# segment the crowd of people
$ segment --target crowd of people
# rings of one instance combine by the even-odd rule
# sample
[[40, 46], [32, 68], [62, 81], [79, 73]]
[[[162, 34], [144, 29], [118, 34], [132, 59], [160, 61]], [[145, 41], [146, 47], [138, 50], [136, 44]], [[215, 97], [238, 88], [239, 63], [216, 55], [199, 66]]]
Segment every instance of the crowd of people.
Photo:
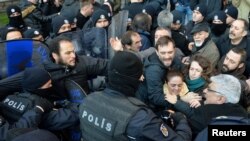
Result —
[[[214, 118], [221, 116], [240, 117], [250, 119], [250, 36], [249, 19], [239, 17], [241, 3], [227, 0], [131, 0], [122, 6], [120, 0], [105, 0], [101, 3], [94, 0], [20, 0], [20, 5], [9, 5], [6, 10], [9, 21], [7, 25], [0, 28], [0, 42], [17, 42], [21, 40], [31, 39], [47, 46], [49, 51], [49, 58], [37, 66], [28, 67], [9, 77], [0, 79], [0, 141], [78, 141], [82, 140], [87, 141], [161, 141], [165, 140], [188, 141], [195, 140], [198, 134], [204, 130]], [[126, 27], [123, 34], [117, 37], [111, 36], [111, 24], [118, 24], [112, 20], [117, 14], [128, 11], [128, 15], [124, 19]], [[67, 81], [72, 81], [77, 88], [73, 93], [80, 93], [82, 99], [72, 101]], [[250, 1], [246, 0], [245, 2], [250, 8]], [[111, 57], [110, 52], [115, 52]]]

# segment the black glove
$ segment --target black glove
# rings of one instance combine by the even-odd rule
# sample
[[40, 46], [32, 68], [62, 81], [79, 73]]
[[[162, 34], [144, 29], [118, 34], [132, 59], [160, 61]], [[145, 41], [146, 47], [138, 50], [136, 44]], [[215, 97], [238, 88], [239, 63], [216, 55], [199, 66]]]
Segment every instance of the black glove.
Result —
[[5, 123], [5, 119], [0, 115], [0, 127]]
[[172, 128], [174, 127], [173, 118], [172, 120], [171, 113], [167, 111], [163, 111], [161, 114], [161, 117], [164, 122], [165, 123]]
[[182, 119], [186, 119], [185, 115], [180, 112], [176, 112], [173, 114], [171, 114], [171, 118], [174, 120], [174, 124], [177, 126]]
[[44, 110], [43, 112], [48, 112], [52, 110], [53, 108], [53, 104], [46, 99], [44, 98], [42, 98], [38, 96], [36, 96], [35, 100], [34, 98], [35, 104], [35, 106], [39, 108], [41, 107], [43, 111]]

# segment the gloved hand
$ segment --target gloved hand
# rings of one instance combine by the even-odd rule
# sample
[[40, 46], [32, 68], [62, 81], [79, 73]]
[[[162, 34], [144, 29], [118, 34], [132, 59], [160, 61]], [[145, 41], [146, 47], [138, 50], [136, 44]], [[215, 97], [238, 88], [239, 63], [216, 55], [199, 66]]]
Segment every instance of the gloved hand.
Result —
[[164, 111], [161, 113], [161, 117], [164, 122], [165, 123], [172, 128], [174, 127], [174, 122], [172, 118], [171, 119], [171, 115], [172, 113], [168, 111]]
[[179, 123], [182, 119], [186, 119], [185, 115], [180, 112], [176, 112], [172, 114], [171, 113], [171, 118], [174, 120], [174, 124], [176, 125], [180, 124]]
[[0, 127], [5, 123], [5, 119], [0, 115]]
[[44, 98], [38, 97], [40, 96], [35, 96], [34, 103], [35, 101], [35, 106], [39, 108], [42, 108], [43, 112], [48, 112], [52, 110], [53, 108], [53, 104], [46, 99]]

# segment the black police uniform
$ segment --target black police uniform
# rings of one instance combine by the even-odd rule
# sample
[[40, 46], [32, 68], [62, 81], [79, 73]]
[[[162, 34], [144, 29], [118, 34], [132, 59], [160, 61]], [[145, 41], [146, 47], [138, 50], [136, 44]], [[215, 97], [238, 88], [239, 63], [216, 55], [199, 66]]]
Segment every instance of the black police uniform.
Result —
[[80, 107], [80, 118], [82, 133], [84, 140], [89, 141], [104, 140], [111, 141], [131, 140], [142, 141], [149, 141], [153, 140], [157, 141], [166, 140], [191, 140], [191, 130], [188, 125], [186, 120], [181, 120], [176, 128], [176, 132], [168, 126], [150, 110], [140, 101], [136, 99], [131, 97], [127, 97], [121, 93], [107, 88], [102, 92], [93, 93], [86, 98], [83, 103]]

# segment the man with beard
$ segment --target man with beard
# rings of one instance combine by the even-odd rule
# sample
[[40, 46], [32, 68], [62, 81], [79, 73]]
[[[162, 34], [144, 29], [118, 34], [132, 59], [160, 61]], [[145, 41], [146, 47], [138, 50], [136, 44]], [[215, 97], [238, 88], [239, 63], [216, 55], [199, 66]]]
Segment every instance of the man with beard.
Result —
[[249, 109], [248, 113], [249, 111], [250, 113], [250, 100], [249, 91], [249, 87], [247, 83], [248, 79], [247, 81], [246, 78], [243, 73], [244, 73], [246, 64], [246, 60], [247, 56], [246, 51], [242, 48], [234, 47], [236, 48], [232, 48], [225, 56], [224, 55], [218, 63], [217, 68], [217, 73], [228, 74], [232, 75], [240, 80], [241, 85], [242, 89], [242, 93], [240, 101], [240, 103], [244, 108]]
[[214, 16], [213, 19], [212, 23], [211, 24], [211, 33], [212, 39], [214, 42], [218, 42], [217, 41], [220, 37], [225, 36], [227, 27], [226, 20], [227, 17], [224, 11], [217, 11]]
[[230, 49], [230, 51], [224, 56], [221, 59], [218, 63], [218, 71], [221, 73], [226, 74], [230, 74], [238, 78], [239, 79], [245, 79], [247, 78], [243, 75], [244, 69], [245, 71], [246, 59], [247, 55], [245, 50], [244, 49], [235, 47], [235, 48]]
[[232, 48], [237, 47], [245, 49], [245, 50], [247, 53], [247, 58], [246, 69], [244, 73], [245, 76], [248, 77], [250, 73], [250, 37], [248, 33], [249, 24], [248, 23], [245, 19], [238, 19], [234, 21], [231, 26], [229, 32], [227, 36], [220, 38], [216, 44], [219, 50], [220, 54], [220, 56], [224, 56]]
[[189, 64], [189, 61], [190, 57], [194, 55], [200, 55], [208, 59], [214, 67], [215, 67], [219, 59], [219, 52], [215, 44], [211, 38], [209, 34], [209, 28], [207, 24], [197, 24], [193, 29], [191, 32], [193, 34], [193, 38], [194, 42], [190, 42], [188, 46], [189, 50], [191, 50], [191, 56], [189, 56], [183, 58], [182, 61], [183, 63], [188, 64]]
[[169, 69], [172, 69], [181, 70], [182, 66], [182, 64], [180, 60], [176, 57], [175, 56], [175, 45], [173, 39], [167, 36], [162, 36], [164, 37], [160, 37], [156, 43], [155, 48], [156, 46], [156, 52], [151, 55], [147, 58], [145, 59], [144, 64], [144, 72], [143, 74], [145, 78], [141, 84], [140, 85], [136, 94], [137, 97], [145, 103], [149, 105], [152, 109], [156, 111], [166, 107], [166, 108], [170, 106], [168, 102], [164, 100], [163, 86], [165, 82], [165, 76]]
[[4, 33], [3, 31], [9, 28], [15, 28], [21, 31], [22, 32], [24, 32], [27, 28], [22, 18], [22, 16], [21, 9], [17, 6], [15, 5], [11, 5], [7, 7], [6, 11], [9, 21], [9, 22], [5, 27], [1, 28], [0, 29], [0, 38], [4, 39], [3, 38], [3, 33]]
[[66, 37], [62, 36], [58, 36], [51, 41], [50, 45], [50, 49], [52, 62], [48, 62], [44, 64], [45, 69], [49, 72], [50, 72], [52, 78], [52, 82], [56, 89], [57, 93], [61, 95], [63, 97], [65, 97], [66, 92], [64, 84], [65, 79], [70, 79], [75, 81], [78, 84], [84, 89], [86, 93], [90, 92], [87, 80], [94, 78], [98, 75], [101, 76], [106, 76], [107, 72], [108, 65], [108, 61], [107, 60], [99, 59], [94, 58], [85, 56], [79, 56], [75, 54], [75, 51], [74, 46], [72, 41]]

